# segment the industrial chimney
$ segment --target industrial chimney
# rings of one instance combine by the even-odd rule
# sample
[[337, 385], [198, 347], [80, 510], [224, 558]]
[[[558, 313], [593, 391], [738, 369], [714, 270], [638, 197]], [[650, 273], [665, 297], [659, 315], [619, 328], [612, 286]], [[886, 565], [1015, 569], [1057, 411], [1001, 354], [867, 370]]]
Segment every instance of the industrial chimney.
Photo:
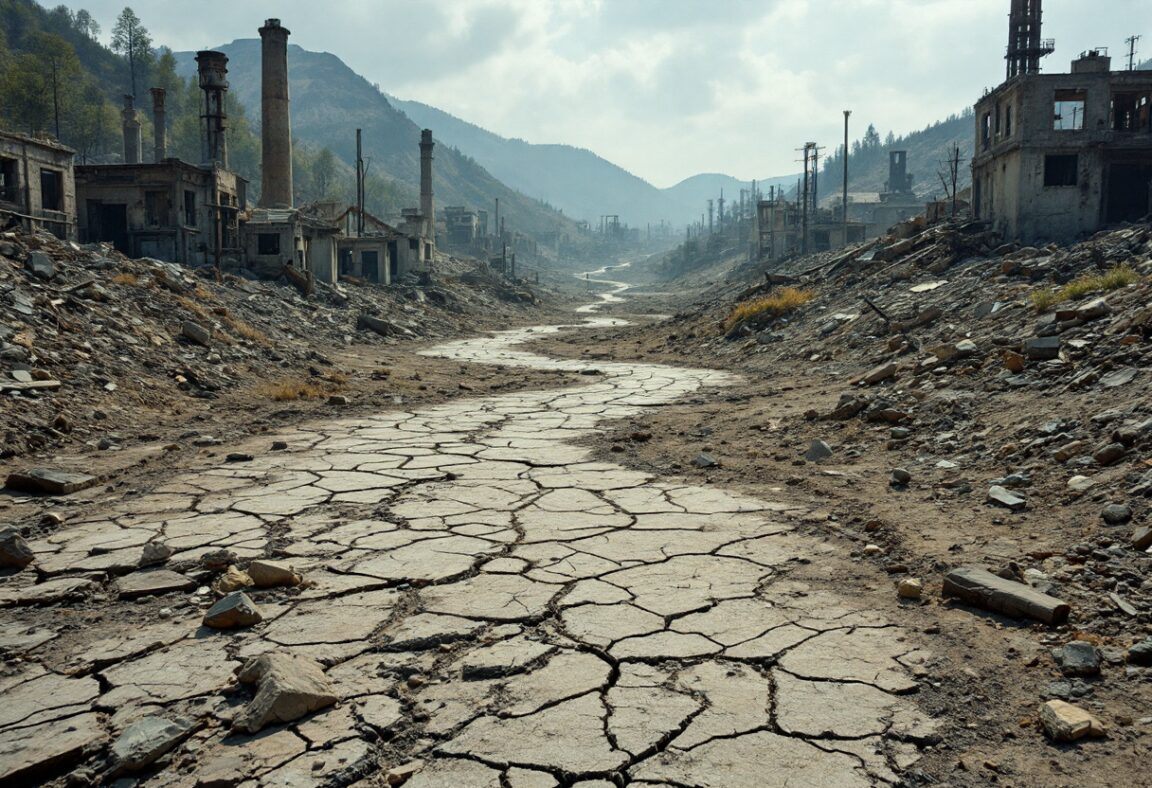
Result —
[[423, 129], [421, 135], [420, 149], [421, 165], [420, 194], [420, 209], [423, 216], [424, 226], [424, 236], [434, 242], [435, 236], [435, 224], [432, 181], [432, 167], [434, 143], [431, 129]]
[[1054, 51], [1054, 41], [1041, 39], [1042, 13], [1042, 0], [1011, 0], [1010, 29], [1006, 58], [1007, 62], [1007, 80], [1019, 75], [1036, 74], [1040, 72], [1040, 59]]
[[228, 58], [224, 53], [216, 51], [198, 51], [196, 58], [199, 76], [199, 85], [204, 93], [204, 110], [202, 116], [206, 125], [203, 156], [204, 163], [208, 165], [218, 163], [225, 169], [229, 167], [226, 133], [226, 117], [225, 100], [229, 85], [226, 77]]
[[289, 93], [287, 59], [287, 41], [290, 31], [280, 25], [280, 19], [268, 19], [259, 30], [262, 41], [262, 121], [261, 125], [262, 151], [262, 189], [259, 203], [260, 207], [292, 208], [293, 202], [292, 151], [289, 106]]
[[160, 164], [166, 157], [166, 145], [167, 141], [166, 128], [166, 111], [165, 106], [166, 92], [164, 88], [154, 87], [150, 89], [153, 102], [154, 148], [154, 161]]
[[124, 95], [124, 108], [122, 112], [124, 145], [124, 163], [129, 164], [139, 164], [141, 160], [141, 124], [134, 106], [134, 97], [130, 95]]

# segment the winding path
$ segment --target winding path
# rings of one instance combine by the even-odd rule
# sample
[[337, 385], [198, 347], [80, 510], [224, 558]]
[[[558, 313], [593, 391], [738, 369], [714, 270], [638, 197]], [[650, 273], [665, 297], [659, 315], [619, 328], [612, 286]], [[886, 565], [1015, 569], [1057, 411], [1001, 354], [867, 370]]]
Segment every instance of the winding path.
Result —
[[[288, 450], [182, 477], [144, 495], [102, 498], [85, 520], [33, 545], [46, 583], [90, 583], [91, 572], [129, 572], [147, 541], [159, 538], [178, 551], [169, 562], [178, 567], [224, 547], [243, 557], [289, 555], [310, 582], [305, 590], [261, 592], [264, 623], [236, 634], [199, 629], [207, 589], [180, 598], [161, 620], [137, 620], [130, 602], [108, 603], [107, 625], [98, 630], [46, 632], [49, 641], [28, 650], [22, 673], [2, 679], [0, 764], [70, 737], [99, 745], [143, 715], [179, 715], [210, 720], [147, 785], [344, 785], [416, 757], [426, 765], [405, 784], [414, 788], [470, 786], [858, 786], [896, 782], [936, 727], [914, 704], [915, 672], [926, 656], [897, 626], [821, 584], [796, 578], [796, 570], [820, 560], [834, 573], [838, 550], [786, 524], [787, 506], [594, 462], [577, 442], [612, 420], [732, 383], [730, 375], [706, 370], [551, 359], [516, 347], [559, 327], [544, 327], [449, 343], [426, 353], [455, 361], [577, 371], [588, 374], [587, 386], [462, 400], [427, 409], [309, 425], [260, 440], [284, 440]], [[318, 658], [342, 699], [338, 707], [256, 736], [227, 736], [233, 671], [244, 659], [275, 649]], [[22, 591], [10, 582], [0, 588], [0, 604]], [[36, 657], [51, 645], [66, 661]]]

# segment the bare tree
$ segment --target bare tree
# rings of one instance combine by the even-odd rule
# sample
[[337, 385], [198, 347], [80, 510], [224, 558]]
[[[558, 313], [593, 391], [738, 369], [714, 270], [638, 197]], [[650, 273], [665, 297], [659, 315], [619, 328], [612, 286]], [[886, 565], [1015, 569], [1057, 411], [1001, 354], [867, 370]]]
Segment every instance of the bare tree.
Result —
[[149, 33], [131, 8], [126, 6], [117, 19], [112, 31], [111, 49], [127, 58], [129, 64], [131, 84], [131, 94], [135, 97], [137, 93], [137, 73], [143, 71], [152, 61], [152, 43]]

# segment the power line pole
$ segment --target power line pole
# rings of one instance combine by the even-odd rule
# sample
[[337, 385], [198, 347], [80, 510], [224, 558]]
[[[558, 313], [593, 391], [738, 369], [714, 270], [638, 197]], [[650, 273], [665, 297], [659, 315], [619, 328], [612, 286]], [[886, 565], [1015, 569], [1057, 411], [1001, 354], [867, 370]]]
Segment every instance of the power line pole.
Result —
[[811, 175], [809, 167], [810, 153], [813, 143], [805, 143], [803, 149], [803, 178], [801, 224], [801, 254], [805, 256], [808, 252], [808, 234], [810, 191], [810, 179]]
[[843, 227], [844, 245], [847, 246], [849, 242], [848, 233], [848, 181], [849, 167], [848, 163], [849, 149], [849, 118], [851, 114], [851, 110], [844, 110], [844, 136], [843, 159], [843, 178], [842, 195]]
[[1137, 52], [1136, 47], [1137, 42], [1143, 37], [1139, 35], [1133, 35], [1124, 41], [1129, 45], [1128, 64], [1128, 70], [1131, 71], [1135, 70], [1135, 56]]

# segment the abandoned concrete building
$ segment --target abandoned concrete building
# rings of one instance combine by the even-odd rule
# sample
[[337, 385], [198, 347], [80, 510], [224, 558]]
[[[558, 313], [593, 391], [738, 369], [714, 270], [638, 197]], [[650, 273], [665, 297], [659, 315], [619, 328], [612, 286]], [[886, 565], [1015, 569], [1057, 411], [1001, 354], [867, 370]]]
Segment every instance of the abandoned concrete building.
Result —
[[770, 199], [757, 201], [757, 226], [756, 253], [759, 260], [781, 260], [801, 253], [823, 251], [866, 240], [872, 228], [859, 221], [850, 221], [845, 225], [840, 211], [821, 209], [812, 211], [807, 222], [807, 239], [805, 243], [805, 220], [801, 202], [790, 201], [774, 193]]
[[133, 257], [149, 257], [190, 265], [221, 264], [241, 258], [240, 217], [247, 203], [247, 182], [228, 168], [224, 96], [227, 91], [227, 57], [221, 52], [203, 51], [197, 54], [200, 86], [204, 93], [203, 164], [195, 165], [167, 156], [165, 90], [152, 88], [154, 127], [154, 163], [141, 162], [141, 124], [132, 97], [126, 95], [123, 113], [124, 164], [76, 166], [77, 213], [80, 241], [110, 241], [120, 252]]
[[76, 195], [73, 164], [75, 151], [53, 140], [0, 131], [0, 226], [18, 225], [28, 231], [45, 230], [64, 240], [75, 240]]
[[1094, 50], [1084, 53], [1072, 63], [1070, 74], [1040, 74], [1040, 59], [1054, 50], [1051, 41], [1040, 38], [1041, 0], [1013, 0], [1006, 81], [976, 103], [976, 151], [972, 162], [974, 214], [1008, 238], [1027, 243], [1052, 241], [1068, 242], [1116, 223], [1141, 220], [1152, 212], [1152, 71], [1113, 71], [1106, 52]]

